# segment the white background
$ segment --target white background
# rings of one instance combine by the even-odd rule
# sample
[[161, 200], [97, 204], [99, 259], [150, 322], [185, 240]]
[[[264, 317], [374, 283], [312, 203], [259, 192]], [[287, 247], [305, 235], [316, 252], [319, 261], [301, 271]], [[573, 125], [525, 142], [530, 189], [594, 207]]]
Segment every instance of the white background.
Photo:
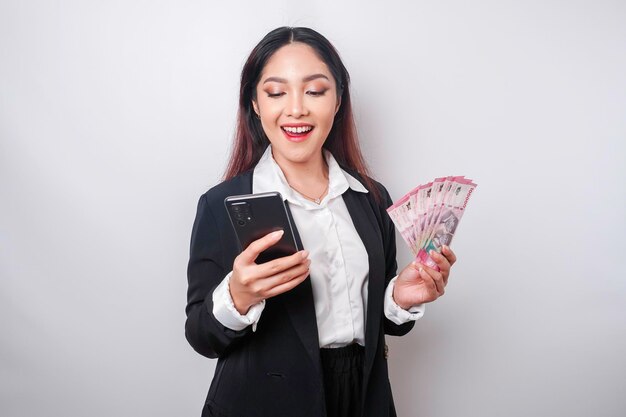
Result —
[[[433, 417], [626, 416], [626, 278], [623, 265], [626, 230], [626, 4], [622, 1], [597, 0], [355, 1], [88, 1], [0, 0], [0, 414], [4, 417], [49, 416], [199, 416], [216, 362], [197, 355], [184, 339], [186, 268], [190, 233], [198, 197], [221, 178], [234, 129], [240, 69], [251, 48], [271, 29], [283, 25], [314, 27], [337, 46], [352, 76], [353, 99], [364, 152], [375, 174], [397, 199], [415, 185], [441, 175], [464, 174], [479, 182], [453, 246], [459, 257], [446, 295], [435, 303], [407, 337], [390, 339], [391, 378], [399, 415]], [[400, 266], [411, 260], [406, 246], [398, 240]]]

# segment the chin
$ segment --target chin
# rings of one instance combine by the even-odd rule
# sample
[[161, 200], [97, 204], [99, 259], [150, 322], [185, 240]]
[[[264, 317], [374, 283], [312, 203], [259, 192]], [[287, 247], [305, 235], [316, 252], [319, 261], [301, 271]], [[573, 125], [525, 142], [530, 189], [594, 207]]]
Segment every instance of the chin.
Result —
[[293, 163], [305, 163], [317, 156], [317, 154], [322, 152], [322, 145], [324, 144], [317, 145], [312, 142], [293, 143], [288, 141], [277, 146], [275, 141], [272, 145], [275, 157], [277, 152], [285, 159]]
[[291, 162], [296, 163], [305, 163], [312, 159], [316, 155], [316, 150], [312, 149], [303, 149], [297, 150], [290, 151], [283, 153], [283, 156]]

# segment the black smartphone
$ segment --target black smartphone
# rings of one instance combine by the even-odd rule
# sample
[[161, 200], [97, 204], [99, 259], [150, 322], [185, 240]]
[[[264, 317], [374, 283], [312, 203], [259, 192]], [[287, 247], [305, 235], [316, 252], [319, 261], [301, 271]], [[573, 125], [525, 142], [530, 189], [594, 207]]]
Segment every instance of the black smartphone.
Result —
[[277, 192], [262, 193], [232, 196], [225, 198], [224, 203], [240, 245], [241, 250], [245, 249], [252, 242], [274, 231], [283, 230], [284, 234], [278, 242], [261, 253], [256, 260], [257, 265], [281, 257], [293, 254], [300, 250], [297, 245], [291, 221], [281, 194]]

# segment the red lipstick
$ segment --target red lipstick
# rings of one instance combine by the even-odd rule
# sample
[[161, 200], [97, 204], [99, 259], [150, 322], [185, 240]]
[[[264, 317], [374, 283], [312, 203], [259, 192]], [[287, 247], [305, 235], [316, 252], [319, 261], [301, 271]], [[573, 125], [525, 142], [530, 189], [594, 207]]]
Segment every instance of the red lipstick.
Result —
[[306, 140], [314, 129], [312, 125], [304, 123], [285, 124], [280, 127], [287, 139], [292, 142], [302, 142]]

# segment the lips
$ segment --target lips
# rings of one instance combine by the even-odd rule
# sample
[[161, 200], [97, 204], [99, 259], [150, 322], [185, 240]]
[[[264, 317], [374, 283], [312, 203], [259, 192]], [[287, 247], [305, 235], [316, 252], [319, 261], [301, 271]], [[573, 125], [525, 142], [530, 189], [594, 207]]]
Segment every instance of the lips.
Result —
[[301, 142], [307, 139], [315, 128], [311, 125], [305, 124], [299, 124], [297, 125], [285, 125], [281, 126], [281, 129], [285, 135], [287, 139], [293, 142]]

